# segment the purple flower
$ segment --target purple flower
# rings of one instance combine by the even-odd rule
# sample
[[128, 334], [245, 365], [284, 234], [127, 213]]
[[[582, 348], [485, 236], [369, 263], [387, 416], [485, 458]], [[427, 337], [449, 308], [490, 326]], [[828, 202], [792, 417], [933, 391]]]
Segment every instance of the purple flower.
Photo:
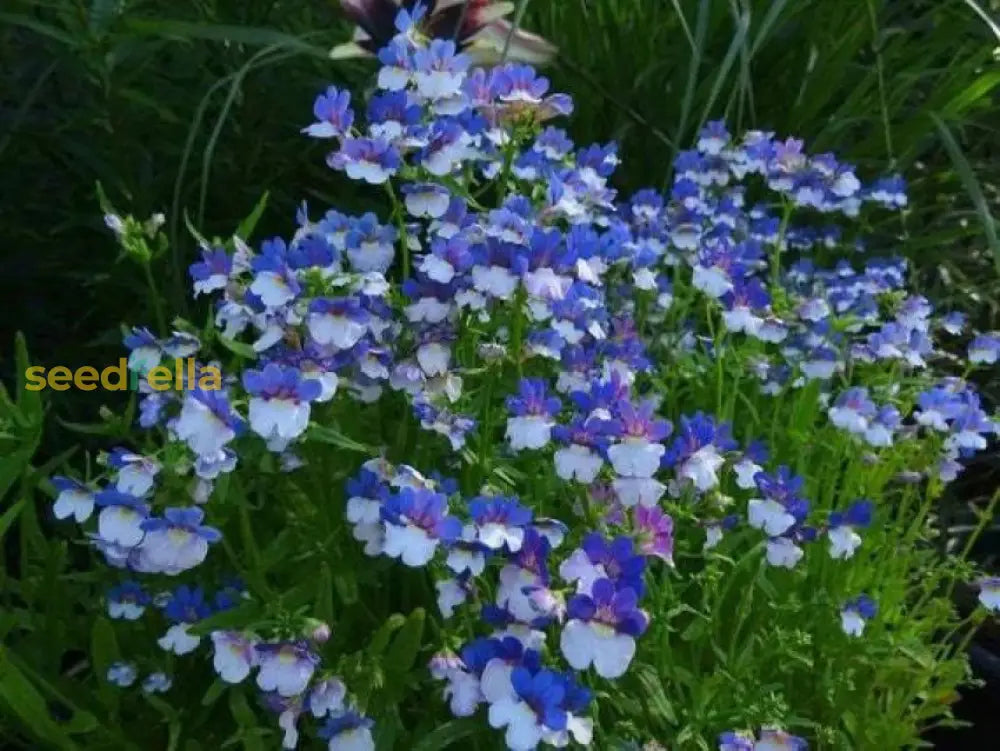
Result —
[[257, 685], [263, 691], [274, 691], [283, 697], [297, 696], [305, 690], [319, 662], [319, 657], [311, 651], [304, 642], [280, 643], [257, 644], [255, 648], [257, 661], [260, 667], [257, 677]]
[[617, 589], [611, 580], [603, 578], [594, 582], [591, 594], [577, 594], [570, 599], [567, 608], [568, 621], [562, 632], [560, 643], [562, 653], [574, 669], [585, 670], [592, 664], [599, 675], [605, 678], [617, 678], [625, 673], [635, 653], [635, 638], [646, 630], [649, 620], [648, 615], [637, 607], [638, 598], [636, 592], [628, 587]]
[[681, 416], [679, 432], [663, 459], [662, 465], [676, 467], [677, 479], [691, 483], [701, 493], [718, 486], [718, 472], [724, 464], [722, 453], [735, 449], [737, 445], [731, 438], [729, 425], [725, 423], [717, 423], [710, 417], [699, 412], [690, 417]]
[[751, 499], [748, 504], [748, 522], [753, 527], [762, 530], [772, 538], [782, 535], [804, 520], [808, 512], [808, 502], [799, 495], [804, 483], [803, 478], [792, 475], [788, 467], [781, 466], [773, 476], [761, 471], [756, 477], [757, 486], [764, 498]]
[[[352, 41], [335, 47], [331, 54], [336, 59], [376, 53], [399, 33], [412, 33], [416, 31], [427, 38], [454, 39], [458, 47], [480, 63], [498, 60], [505, 49], [508, 59], [540, 64], [551, 58], [556, 50], [549, 42], [518, 27], [514, 28], [503, 17], [511, 12], [512, 7], [490, 0], [473, 0], [462, 4], [438, 2], [420, 5], [408, 0], [402, 9], [396, 0], [341, 0], [341, 6], [345, 13], [357, 26]], [[390, 63], [379, 53], [379, 58], [385, 65]]]
[[1000, 334], [995, 333], [977, 335], [969, 345], [968, 352], [968, 362], [974, 364], [995, 364], [1000, 358]]
[[540, 379], [522, 379], [519, 384], [518, 396], [507, 397], [507, 407], [512, 416], [507, 419], [506, 436], [513, 450], [542, 448], [549, 443], [554, 422], [553, 418], [562, 408], [561, 401], [556, 397], [549, 397], [545, 382]]
[[92, 513], [95, 503], [94, 492], [81, 482], [70, 478], [58, 476], [52, 478], [52, 483], [59, 493], [53, 505], [53, 513], [56, 518], [62, 520], [72, 516], [78, 523], [82, 523], [88, 519]]
[[137, 620], [144, 612], [151, 599], [138, 583], [131, 581], [125, 581], [110, 589], [107, 595], [107, 609], [109, 617], [113, 619], [122, 619], [132, 621]]
[[202, 261], [190, 265], [189, 272], [194, 282], [194, 292], [196, 296], [225, 288], [233, 269], [232, 257], [221, 246], [212, 249], [202, 248]]
[[587, 535], [581, 543], [581, 547], [574, 551], [561, 565], [559, 571], [562, 578], [569, 582], [577, 582], [577, 592], [582, 593], [589, 593], [594, 582], [603, 578], [609, 579], [621, 588], [630, 588], [641, 596], [644, 591], [643, 575], [646, 564], [644, 557], [635, 553], [633, 540], [627, 536], [620, 536], [609, 541], [600, 534], [595, 532]]
[[304, 379], [298, 369], [272, 362], [260, 370], [246, 370], [243, 375], [243, 385], [251, 396], [249, 407], [249, 423], [254, 432], [268, 440], [272, 450], [282, 451], [290, 441], [304, 432], [308, 425], [310, 410], [309, 402], [318, 399], [323, 388], [317, 379]]
[[385, 523], [385, 539], [382, 552], [392, 558], [400, 558], [405, 565], [415, 567], [426, 565], [432, 558], [439, 543], [458, 539], [461, 533], [461, 522], [455, 517], [447, 515], [447, 496], [429, 490], [404, 487], [399, 493], [388, 498], [382, 508], [382, 516]]
[[845, 633], [851, 636], [861, 636], [866, 623], [877, 615], [877, 605], [868, 595], [862, 594], [846, 602], [841, 611], [842, 628]]
[[339, 151], [329, 155], [328, 164], [334, 169], [345, 171], [350, 179], [364, 181], [371, 184], [382, 184], [397, 172], [401, 162], [399, 153], [394, 146], [382, 138], [345, 138]]
[[532, 522], [533, 512], [513, 499], [481, 496], [469, 501], [469, 513], [475, 525], [475, 540], [491, 550], [498, 550], [504, 547], [511, 552], [518, 552], [524, 539], [525, 528]]
[[847, 389], [839, 395], [834, 405], [829, 409], [828, 413], [833, 424], [842, 429], [855, 434], [865, 434], [869, 426], [869, 422], [877, 413], [877, 408], [868, 395], [868, 389], [861, 387]]
[[353, 710], [346, 711], [330, 714], [326, 722], [319, 732], [320, 736], [328, 741], [328, 748], [332, 751], [374, 751], [375, 745], [371, 730], [374, 724], [372, 720], [359, 714]]
[[230, 441], [243, 431], [244, 423], [232, 410], [225, 391], [196, 389], [185, 393], [180, 413], [171, 426], [177, 437], [186, 442], [189, 448], [200, 457], [215, 460]]
[[251, 268], [254, 273], [254, 278], [249, 288], [250, 292], [257, 296], [262, 304], [269, 309], [278, 309], [290, 304], [301, 292], [301, 287], [295, 275], [287, 264], [285, 242], [278, 237], [262, 243], [260, 255], [254, 257], [251, 262]]
[[126, 449], [118, 447], [111, 451], [108, 457], [108, 465], [117, 470], [115, 481], [116, 490], [139, 497], [146, 495], [153, 486], [155, 479], [161, 468], [159, 462]]
[[491, 704], [489, 710], [489, 724], [495, 728], [506, 728], [505, 738], [508, 748], [528, 751], [536, 747], [548, 732], [565, 730], [567, 726], [567, 712], [562, 708], [566, 692], [564, 684], [557, 673], [546, 669], [539, 670], [533, 674], [528, 668], [520, 666], [511, 671], [510, 681], [514, 694]]
[[134, 547], [140, 543], [144, 535], [141, 525], [149, 513], [149, 506], [136, 497], [116, 490], [101, 490], [94, 495], [94, 502], [101, 510], [98, 519], [98, 531], [101, 538], [105, 541], [125, 547]]
[[845, 512], [831, 512], [828, 522], [827, 536], [830, 542], [830, 556], [836, 559], [846, 559], [852, 557], [855, 551], [862, 541], [856, 530], [870, 526], [874, 509], [874, 505], [871, 501], [862, 499], [854, 502]]
[[128, 335], [123, 340], [124, 345], [130, 352], [128, 363], [128, 368], [141, 374], [145, 374], [151, 369], [159, 364], [162, 356], [162, 348], [159, 341], [148, 329], [134, 327]]
[[217, 543], [221, 538], [221, 533], [215, 528], [201, 524], [205, 514], [199, 507], [185, 508], [169, 508], [164, 511], [164, 518], [148, 518], [141, 523], [141, 528], [146, 534], [141, 547], [142, 562], [145, 568], [173, 575], [197, 566], [205, 559], [210, 543]]
[[318, 121], [303, 129], [303, 133], [315, 138], [329, 138], [343, 136], [348, 133], [354, 120], [354, 113], [350, 106], [350, 92], [346, 90], [342, 91], [333, 86], [329, 86], [324, 94], [320, 94], [315, 101], [312, 112]]
[[257, 664], [257, 654], [254, 642], [238, 632], [226, 631], [212, 631], [211, 638], [214, 646], [213, 665], [216, 672], [223, 681], [233, 684], [242, 682], [249, 675], [251, 668]]
[[419, 49], [413, 54], [414, 77], [419, 94], [431, 100], [448, 99], [456, 96], [460, 93], [470, 61], [467, 56], [457, 53], [455, 43], [449, 40], [433, 39], [428, 47]]
[[673, 521], [671, 517], [656, 507], [648, 508], [640, 505], [633, 509], [633, 524], [639, 550], [644, 555], [659, 558], [668, 563], [673, 564]]

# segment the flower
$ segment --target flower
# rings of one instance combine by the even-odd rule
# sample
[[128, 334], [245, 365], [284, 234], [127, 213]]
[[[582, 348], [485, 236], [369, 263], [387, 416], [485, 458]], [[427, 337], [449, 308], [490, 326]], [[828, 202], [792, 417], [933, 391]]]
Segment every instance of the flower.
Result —
[[592, 664], [598, 674], [605, 678], [617, 678], [624, 674], [635, 652], [635, 638], [646, 630], [650, 618], [637, 605], [638, 598], [634, 590], [628, 587], [617, 590], [611, 580], [602, 578], [593, 583], [591, 595], [578, 594], [571, 598], [567, 606], [568, 621], [562, 631], [560, 643], [562, 653], [574, 669], [584, 670]]
[[531, 523], [533, 515], [532, 511], [518, 503], [515, 499], [508, 499], [500, 497], [479, 497], [469, 501], [469, 514], [475, 524], [474, 539], [490, 550], [498, 550], [505, 546], [511, 552], [518, 552], [524, 539], [525, 527]]
[[257, 643], [254, 648], [259, 668], [257, 684], [262, 691], [276, 691], [281, 697], [291, 697], [302, 693], [308, 684], [319, 662], [319, 657], [315, 654], [302, 642], [294, 643]]
[[577, 593], [590, 594], [593, 583], [602, 578], [609, 579], [621, 588], [631, 588], [640, 596], [644, 590], [642, 577], [646, 564], [643, 556], [635, 554], [633, 541], [630, 537], [622, 535], [609, 541], [597, 532], [585, 536], [580, 548], [574, 551], [560, 566], [559, 573], [567, 582], [577, 582]]
[[508, 748], [514, 751], [533, 751], [544, 736], [547, 730], [560, 731], [566, 728], [567, 722], [566, 712], [560, 707], [565, 698], [565, 687], [555, 672], [543, 668], [533, 675], [527, 668], [518, 666], [512, 670], [510, 679], [515, 696], [504, 698], [490, 705], [488, 716], [490, 725], [495, 728], [506, 728], [505, 739]]
[[991, 612], [1000, 612], [1000, 577], [985, 577], [978, 580], [979, 591], [978, 600], [985, 608]]
[[639, 551], [645, 555], [659, 558], [669, 564], [673, 564], [673, 519], [667, 514], [655, 507], [636, 506], [633, 510], [633, 524]]
[[52, 483], [59, 492], [53, 507], [53, 513], [56, 518], [62, 520], [72, 516], [77, 523], [82, 523], [88, 519], [92, 513], [95, 503], [94, 492], [81, 482], [65, 477], [56, 476], [52, 478]]
[[752, 733], [738, 732], [729, 731], [720, 734], [718, 738], [718, 751], [754, 751], [755, 739]]
[[309, 402], [320, 397], [322, 387], [317, 380], [302, 378], [300, 371], [271, 361], [261, 370], [247, 370], [243, 376], [243, 385], [251, 396], [249, 404], [249, 422], [252, 430], [269, 441], [269, 446], [275, 450], [283, 450], [291, 440], [302, 434], [307, 429], [310, 412]]
[[130, 334], [124, 338], [124, 346], [131, 351], [128, 360], [128, 369], [143, 375], [159, 364], [162, 357], [162, 348], [156, 337], [147, 328], [133, 328]]
[[249, 675], [251, 668], [257, 664], [258, 659], [254, 641], [237, 632], [229, 631], [212, 631], [211, 636], [214, 648], [213, 661], [213, 666], [216, 672], [222, 680], [228, 683], [240, 683]]
[[134, 496], [115, 490], [101, 490], [94, 495], [94, 501], [101, 511], [98, 517], [98, 531], [101, 538], [105, 541], [125, 547], [134, 547], [142, 541], [144, 534], [142, 523], [149, 513], [149, 506]]
[[192, 451], [200, 457], [217, 457], [243, 428], [243, 423], [232, 410], [225, 392], [221, 390], [203, 390], [199, 388], [186, 392], [179, 415], [172, 423], [172, 428], [178, 438], [184, 441]]
[[153, 488], [155, 477], [161, 469], [159, 463], [154, 460], [132, 452], [127, 449], [118, 447], [112, 450], [108, 456], [108, 465], [117, 471], [115, 477], [115, 486], [118, 491], [138, 497], [144, 496]]
[[328, 164], [331, 168], [344, 171], [350, 179], [363, 181], [374, 185], [383, 184], [398, 171], [401, 163], [400, 155], [396, 147], [383, 138], [360, 138], [352, 137], [343, 139], [340, 150], [331, 154], [328, 159]]
[[162, 672], [154, 672], [149, 675], [143, 680], [142, 687], [143, 692], [150, 694], [166, 692], [172, 685], [172, 680], [169, 676]]
[[405, 487], [386, 501], [381, 511], [384, 522], [385, 536], [382, 553], [393, 558], [400, 558], [405, 565], [415, 567], [426, 565], [432, 558], [440, 541], [456, 540], [461, 535], [461, 522], [455, 517], [447, 515], [447, 497], [429, 490]]
[[346, 696], [346, 688], [343, 682], [338, 678], [327, 678], [314, 685], [310, 691], [307, 702], [308, 708], [314, 717], [321, 718], [328, 715], [333, 716], [341, 713], [344, 709], [344, 703]]
[[338, 59], [374, 54], [382, 48], [402, 26], [409, 34], [413, 23], [425, 36], [456, 40], [458, 47], [479, 62], [498, 59], [506, 46], [506, 59], [523, 61], [537, 64], [545, 62], [555, 54], [555, 49], [549, 42], [520, 28], [514, 29], [502, 18], [512, 11], [509, 5], [491, 0], [472, 0], [460, 3], [434, 0], [424, 3], [425, 13], [417, 11], [418, 3], [413, 0], [406, 0], [402, 3], [404, 10], [409, 10], [406, 23], [393, 23], [399, 12], [400, 3], [395, 0], [341, 0], [341, 7], [350, 19], [358, 25], [351, 42], [336, 46], [331, 52], [331, 57]]
[[877, 613], [877, 604], [867, 595], [862, 594], [846, 602], [841, 610], [841, 620], [842, 628], [845, 634], [856, 637], [861, 635], [868, 620], [874, 618]]
[[348, 350], [354, 347], [368, 331], [370, 313], [363, 308], [359, 298], [317, 298], [310, 303], [309, 312], [306, 321], [310, 336], [317, 344], [329, 346], [337, 350]]
[[144, 564], [148, 567], [170, 575], [175, 575], [200, 564], [207, 555], [209, 544], [218, 542], [221, 538], [221, 533], [213, 527], [202, 525], [204, 513], [199, 507], [185, 508], [166, 508], [163, 518], [147, 518], [141, 524], [141, 529], [146, 533], [141, 550]]
[[868, 428], [870, 420], [877, 414], [877, 406], [868, 398], [868, 390], [864, 388], [851, 388], [841, 394], [834, 405], [828, 411], [831, 421], [835, 425], [852, 433], [864, 435]]
[[194, 282], [193, 287], [195, 296], [225, 289], [233, 270], [233, 259], [224, 248], [219, 247], [213, 248], [201, 247], [202, 261], [189, 265], [189, 273]]
[[374, 751], [375, 745], [371, 730], [374, 723], [369, 719], [352, 710], [347, 710], [339, 713], [331, 713], [326, 723], [320, 732], [321, 737], [328, 739], [328, 751]]
[[120, 687], [129, 687], [134, 683], [138, 676], [138, 672], [134, 664], [123, 662], [114, 662], [109, 667], [106, 676], [108, 682]]
[[507, 397], [507, 407], [512, 416], [507, 419], [506, 437], [512, 449], [517, 450], [542, 448], [548, 444], [551, 438], [551, 430], [554, 424], [553, 418], [561, 409], [562, 405], [558, 397], [548, 397], [546, 383], [540, 379], [522, 379], [519, 384], [518, 395]]
[[778, 728], [761, 728], [759, 738], [753, 747], [754, 751], [807, 751], [808, 745], [804, 739], [790, 734]]
[[136, 620], [141, 617], [150, 601], [149, 595], [135, 581], [125, 581], [109, 590], [107, 597], [107, 608], [109, 617], [113, 619]]
[[865, 500], [855, 501], [845, 512], [835, 512], [831, 513], [828, 523], [827, 535], [830, 542], [830, 556], [835, 559], [846, 559], [851, 558], [862, 541], [855, 529], [868, 527], [871, 523], [874, 507], [871, 501]]
[[303, 129], [303, 133], [315, 138], [328, 138], [344, 136], [349, 132], [354, 120], [354, 114], [350, 106], [351, 95], [349, 91], [330, 86], [325, 93], [319, 95], [315, 101], [313, 111], [317, 121]]
[[749, 500], [748, 505], [748, 521], [750, 526], [762, 530], [771, 537], [776, 537], [785, 533], [797, 523], [804, 520], [808, 509], [808, 503], [798, 495], [804, 482], [802, 478], [792, 476], [788, 468], [782, 465], [774, 476], [761, 472], [755, 478], [758, 489], [766, 497]]
[[968, 361], [972, 364], [995, 364], [1000, 358], [1000, 332], [994, 332], [986, 334], [982, 334], [975, 337], [969, 345], [968, 350]]
[[611, 421], [614, 427], [608, 427], [607, 432], [612, 434], [617, 433], [623, 436], [622, 441], [609, 447], [607, 454], [618, 476], [644, 479], [652, 477], [660, 465], [660, 460], [667, 449], [659, 442], [670, 434], [671, 426], [668, 421], [654, 418], [654, 405], [650, 402], [644, 402], [636, 406], [627, 401], [619, 405], [617, 417]]
[[211, 614], [211, 607], [205, 602], [203, 591], [199, 588], [192, 589], [181, 585], [170, 597], [164, 606], [164, 614], [174, 623], [157, 643], [163, 649], [178, 655], [183, 655], [195, 650], [200, 643], [200, 636], [193, 635], [188, 632], [189, 626]]

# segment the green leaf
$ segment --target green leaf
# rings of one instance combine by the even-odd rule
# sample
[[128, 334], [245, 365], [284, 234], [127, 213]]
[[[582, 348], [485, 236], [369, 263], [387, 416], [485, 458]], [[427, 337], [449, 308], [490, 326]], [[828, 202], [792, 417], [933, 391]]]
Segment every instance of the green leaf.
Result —
[[201, 700], [201, 706], [208, 707], [212, 705], [220, 698], [227, 688], [227, 684], [220, 679], [216, 679], [210, 686]]
[[15, 361], [17, 372], [17, 405], [22, 415], [33, 425], [41, 425], [43, 414], [41, 392], [28, 390], [26, 386], [26, 374], [31, 365], [25, 338], [22, 332], [18, 332], [15, 337]]
[[473, 718], [462, 718], [449, 721], [426, 734], [412, 747], [410, 751], [438, 751], [452, 747], [460, 741], [477, 733], [481, 727], [481, 723]]
[[663, 689], [662, 684], [655, 670], [648, 666], [643, 665], [637, 669], [636, 676], [643, 688], [643, 698], [649, 708], [658, 722], [665, 727], [669, 726], [676, 727], [678, 720], [677, 716]]
[[344, 605], [351, 605], [359, 601], [359, 594], [356, 575], [352, 572], [340, 572], [334, 578], [333, 582], [336, 588], [337, 593]]
[[0, 517], [0, 543], [7, 531], [18, 517], [26, 504], [27, 498], [22, 498], [5, 511]]
[[371, 656], [378, 657], [384, 652], [388, 645], [393, 633], [402, 627], [407, 621], [406, 617], [398, 613], [391, 614], [374, 634], [369, 644], [368, 651]]
[[3, 647], [0, 647], [0, 700], [7, 707], [11, 714], [19, 718], [26, 732], [60, 749], [77, 749], [76, 745], [54, 721], [49, 714], [48, 706], [44, 698], [24, 675], [8, 658]]
[[106, 677], [108, 669], [119, 657], [120, 652], [114, 630], [109, 620], [100, 615], [94, 622], [91, 635], [91, 658], [93, 669], [98, 681], [98, 689], [103, 702], [109, 707], [116, 708], [119, 702], [119, 692], [108, 683]]
[[240, 734], [244, 747], [248, 751], [264, 751], [265, 747], [261, 739], [255, 731], [258, 725], [257, 717], [249, 705], [244, 692], [241, 687], [229, 691], [229, 705], [232, 715], [242, 730]]
[[194, 39], [199, 39], [264, 47], [271, 46], [288, 49], [326, 59], [327, 55], [326, 48], [315, 46], [298, 37], [269, 28], [201, 23], [158, 19], [146, 19], [130, 18], [123, 24], [127, 31], [135, 34], [164, 37], [188, 41]]
[[945, 123], [937, 113], [932, 112], [928, 114], [934, 122], [940, 134], [943, 143], [983, 225], [985, 236], [992, 253], [996, 269], [1000, 274], [1000, 241], [998, 237], [996, 220], [992, 215], [980, 184], [966, 158], [951, 132]]
[[71, 48], [76, 48], [78, 44], [76, 37], [48, 24], [43, 23], [29, 16], [19, 14], [0, 12], [0, 23], [5, 23], [29, 29], [39, 34], [60, 42]]
[[408, 672], [414, 664], [421, 647], [426, 618], [426, 613], [423, 608], [417, 608], [411, 613], [395, 638], [386, 656], [386, 670], [400, 676]]
[[224, 630], [229, 628], [244, 627], [250, 626], [264, 615], [264, 611], [258, 602], [250, 600], [234, 608], [227, 609], [199, 621], [189, 627], [190, 634], [204, 636], [216, 630]]
[[327, 563], [323, 562], [320, 568], [320, 574], [317, 580], [317, 589], [315, 597], [315, 614], [317, 618], [328, 624], [332, 623], [334, 617], [333, 594], [334, 589], [331, 571]]
[[365, 454], [370, 456], [378, 453], [376, 449], [354, 440], [345, 435], [338, 430], [328, 426], [322, 426], [314, 423], [310, 425], [307, 435], [307, 439], [312, 439], [319, 442], [337, 446], [343, 449]]
[[230, 339], [218, 333], [216, 339], [227, 349], [237, 355], [245, 359], [253, 359], [258, 356], [251, 345]]
[[265, 191], [250, 214], [242, 221], [236, 231], [236, 235], [244, 241], [248, 241], [261, 217], [266, 207], [269, 197], [269, 192]]

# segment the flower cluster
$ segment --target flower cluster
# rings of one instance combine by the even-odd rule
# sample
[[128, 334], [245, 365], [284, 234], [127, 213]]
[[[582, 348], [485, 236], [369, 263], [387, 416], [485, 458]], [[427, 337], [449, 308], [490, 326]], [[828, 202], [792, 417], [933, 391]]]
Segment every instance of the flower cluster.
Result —
[[[822, 258], [850, 243], [830, 220], [907, 204], [901, 177], [862, 184], [852, 166], [761, 131], [734, 138], [719, 121], [704, 127], [693, 150], [679, 154], [670, 188], [620, 199], [611, 181], [618, 159], [614, 144], [577, 148], [553, 120], [572, 111], [572, 101], [524, 64], [477, 68], [459, 43], [427, 37], [423, 5], [406, 3], [378, 54], [376, 89], [360, 108], [348, 92], [331, 86], [317, 97], [305, 135], [329, 147], [328, 167], [384, 191], [391, 213], [350, 216], [333, 209], [314, 220], [303, 204], [292, 237], [206, 245], [190, 270], [195, 295], [212, 297], [215, 342], [239, 356], [238, 370], [210, 390], [192, 382], [181, 392], [142, 391], [138, 425], [167, 438], [157, 451], [113, 450], [97, 480], [56, 479], [55, 517], [97, 526], [86, 535], [111, 568], [185, 583], [161, 594], [138, 581], [123, 580], [107, 593], [108, 615], [116, 620], [163, 619], [169, 625], [158, 644], [177, 656], [196, 651], [208, 634], [216, 675], [229, 685], [254, 677], [264, 705], [276, 714], [286, 748], [296, 747], [300, 717], [311, 713], [331, 751], [359, 751], [375, 747], [365, 699], [349, 700], [345, 683], [323, 664], [332, 627], [295, 614], [215, 629], [193, 625], [263, 594], [227, 584], [211, 598], [204, 593], [209, 558], [229, 520], [227, 490], [242, 476], [276, 464], [302, 497], [314, 492], [295, 485], [315, 446], [327, 438], [346, 425], [363, 429], [374, 408], [400, 419], [399, 442], [365, 463], [346, 484], [344, 512], [351, 536], [367, 556], [392, 559], [432, 577], [446, 646], [429, 663], [454, 716], [472, 716], [484, 704], [487, 721], [514, 751], [594, 741], [591, 680], [623, 680], [645, 647], [643, 636], [665, 621], [649, 593], [674, 561], [675, 535], [698, 539], [703, 559], [754, 555], [759, 541], [763, 562], [806, 578], [806, 544], [825, 538], [838, 567], [851, 566], [866, 529], [888, 523], [878, 483], [826, 493], [798, 453], [781, 451], [777, 431], [819, 430], [844, 457], [944, 484], [999, 430], [970, 383], [931, 368], [941, 354], [934, 337], [962, 335], [962, 321], [905, 292], [906, 263], [890, 258], [823, 268]], [[125, 339], [131, 370], [144, 374], [160, 362], [197, 356], [210, 344], [185, 328], [163, 338], [136, 328]], [[719, 749], [805, 748], [802, 738], [764, 727], [757, 736], [725, 732]], [[858, 638], [876, 613], [875, 599], [860, 594], [841, 607], [842, 631]], [[994, 363], [1000, 351], [996, 334], [978, 334], [968, 348], [970, 366]], [[121, 662], [106, 677], [121, 687], [136, 682], [139, 669]], [[142, 684], [147, 692], [168, 690], [172, 679], [156, 670]], [[1000, 585], [986, 578], [979, 598], [995, 611]], [[414, 449], [404, 429], [411, 422], [423, 430]], [[772, 409], [770, 426], [757, 419], [757, 409]], [[455, 475], [423, 474], [410, 464]], [[241, 515], [241, 536], [253, 522]]]

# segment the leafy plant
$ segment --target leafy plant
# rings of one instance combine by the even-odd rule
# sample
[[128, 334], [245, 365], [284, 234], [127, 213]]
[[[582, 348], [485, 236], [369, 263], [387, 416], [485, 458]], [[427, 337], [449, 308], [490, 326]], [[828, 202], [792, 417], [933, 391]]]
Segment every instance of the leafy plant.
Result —
[[[756, 131], [736, 138], [717, 120], [696, 131], [695, 148], [678, 153], [669, 187], [619, 199], [609, 182], [619, 160], [613, 146], [578, 148], [551, 123], [572, 105], [523, 65], [473, 71], [451, 43], [422, 37], [419, 12], [402, 12], [363, 118], [357, 101], [333, 86], [318, 96], [307, 134], [332, 144], [327, 166], [373, 188], [379, 213], [298, 212], [295, 235], [250, 244], [262, 203], [231, 237], [201, 237], [201, 259], [189, 267], [196, 294], [217, 298], [204, 326], [178, 318], [168, 331], [133, 327], [125, 338], [130, 368], [144, 380], [138, 411], [141, 430], [78, 479], [56, 477], [55, 516], [87, 525], [91, 549], [108, 565], [86, 573], [110, 587], [92, 621], [88, 664], [74, 683], [104, 708], [95, 741], [141, 747], [286, 746], [321, 736], [329, 749], [509, 747], [579, 744], [610, 748], [653, 740], [686, 748], [746, 748], [755, 742], [824, 748], [900, 748], [915, 745], [923, 728], [948, 721], [955, 690], [968, 679], [963, 646], [988, 611], [1000, 610], [1000, 579], [978, 579], [980, 609], [957, 614], [949, 593], [977, 575], [964, 558], [937, 550], [934, 516], [944, 489], [998, 429], [966, 375], [1000, 361], [1000, 334], [976, 331], [959, 362], [935, 343], [967, 329], [907, 287], [905, 261], [870, 258], [857, 270], [855, 246], [875, 213], [908, 205], [905, 184], [897, 175], [870, 180], [849, 164]], [[123, 251], [146, 261], [170, 240], [131, 216], [117, 216]], [[156, 387], [164, 370], [200, 355], [232, 377], [210, 386], [203, 358], [177, 390]]]

